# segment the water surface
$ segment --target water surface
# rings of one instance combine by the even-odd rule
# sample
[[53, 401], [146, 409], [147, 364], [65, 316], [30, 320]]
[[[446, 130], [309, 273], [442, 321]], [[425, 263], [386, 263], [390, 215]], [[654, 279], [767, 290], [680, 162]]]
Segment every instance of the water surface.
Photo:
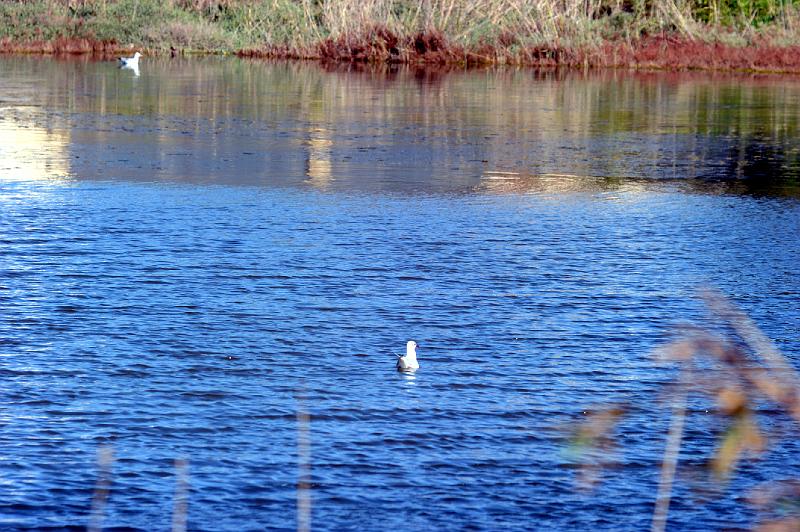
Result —
[[[0, 58], [0, 529], [83, 527], [88, 522], [99, 446], [113, 448], [113, 488], [104, 513], [108, 528], [169, 529], [175, 488], [174, 459], [189, 460], [189, 529], [202, 530], [292, 529], [296, 526], [298, 410], [310, 413], [312, 526], [320, 530], [588, 529], [641, 530], [649, 524], [668, 414], [655, 396], [672, 371], [654, 364], [649, 352], [664, 340], [673, 322], [704, 316], [693, 295], [698, 285], [715, 285], [747, 311], [797, 366], [800, 272], [797, 127], [800, 116], [800, 84], [791, 78], [609, 73], [581, 74], [502, 70], [462, 72], [382, 71], [218, 59], [142, 59], [140, 77], [104, 62]], [[700, 501], [692, 485], [678, 486], [669, 524], [680, 530], [745, 528], [758, 518], [740, 499], [754, 485], [796, 469], [797, 444], [788, 438], [709, 502]], [[563, 450], [564, 425], [576, 421], [588, 407], [628, 400], [640, 407], [620, 430], [621, 464], [593, 494], [576, 491], [574, 466]], [[692, 479], [713, 448], [715, 426], [700, 404], [694, 414], [681, 478]], [[418, 340], [421, 370], [414, 375], [396, 374], [393, 361], [408, 339]]]

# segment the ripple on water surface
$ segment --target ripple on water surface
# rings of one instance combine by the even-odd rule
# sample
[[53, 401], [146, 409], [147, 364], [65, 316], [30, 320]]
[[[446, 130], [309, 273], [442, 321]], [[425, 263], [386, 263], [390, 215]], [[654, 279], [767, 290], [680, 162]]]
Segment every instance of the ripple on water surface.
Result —
[[[37, 141], [52, 140], [44, 165], [12, 157], [0, 146], [0, 171], [16, 171], [0, 184], [0, 529], [83, 527], [89, 520], [99, 446], [113, 448], [112, 489], [105, 508], [105, 525], [149, 530], [170, 528], [176, 481], [175, 458], [189, 459], [189, 528], [211, 530], [293, 529], [298, 483], [298, 411], [309, 413], [312, 522], [317, 529], [642, 529], [648, 527], [668, 419], [656, 393], [672, 374], [649, 357], [676, 319], [703, 318], [692, 292], [699, 283], [717, 286], [741, 305], [794, 362], [797, 357], [800, 204], [794, 198], [725, 186], [668, 181], [664, 153], [697, 137], [656, 135], [640, 120], [626, 126], [638, 134], [605, 131], [602, 119], [586, 122], [596, 144], [565, 126], [571, 122], [538, 99], [542, 93], [572, 101], [599, 91], [611, 99], [618, 83], [636, 94], [669, 98], [655, 107], [682, 102], [674, 86], [647, 78], [565, 80], [482, 74], [455, 75], [440, 86], [402, 75], [388, 88], [360, 72], [332, 74], [237, 62], [174, 63], [175, 77], [157, 77], [145, 62], [139, 79], [94, 63], [60, 66], [87, 87], [69, 108], [58, 82], [29, 97], [53, 99], [0, 116], [0, 130], [27, 120]], [[564, 428], [590, 407], [625, 400], [638, 406], [620, 430], [621, 465], [591, 495], [575, 491], [575, 470], [564, 450]], [[793, 467], [798, 445], [788, 440], [732, 481], [728, 492], [706, 505], [685, 485], [678, 486], [670, 525], [683, 530], [743, 528], [755, 520], [736, 495]], [[260, 93], [227, 108], [196, 102], [199, 118], [177, 99], [187, 80], [219, 83], [233, 66], [261, 80], [285, 82], [292, 95], [320, 82], [331, 116]], [[716, 435], [700, 405], [695, 405], [684, 450], [687, 479], [705, 462]], [[642, 137], [656, 144], [602, 175], [632, 175], [634, 179], [586, 177]], [[421, 370], [398, 375], [393, 364], [409, 338], [418, 341]], [[0, 67], [26, 79], [46, 63], [0, 61]], [[514, 140], [507, 131], [517, 102], [537, 103], [535, 116], [521, 115]], [[379, 101], [388, 115], [357, 114], [349, 90], [374, 112]], [[485, 103], [498, 91], [476, 90], [488, 80], [516, 97]], [[561, 135], [535, 142], [534, 118]], [[528, 171], [544, 145], [561, 146]], [[683, 107], [670, 125], [689, 128]], [[118, 93], [100, 92], [99, 80], [116, 83]], [[309, 127], [336, 117], [339, 129]], [[654, 167], [660, 182], [636, 173]], [[145, 104], [161, 93], [159, 113]], [[496, 149], [478, 153], [484, 136]], [[429, 102], [435, 90], [453, 96]], [[587, 162], [600, 146], [609, 153]], [[717, 85], [702, 85], [693, 89], [706, 94]], [[775, 90], [755, 83], [754, 92]], [[580, 155], [560, 161], [569, 149]]]

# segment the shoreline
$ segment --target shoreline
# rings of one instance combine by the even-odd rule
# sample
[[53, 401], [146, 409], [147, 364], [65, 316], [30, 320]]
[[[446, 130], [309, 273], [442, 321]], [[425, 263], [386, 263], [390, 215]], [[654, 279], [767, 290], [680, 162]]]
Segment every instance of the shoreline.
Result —
[[358, 38], [346, 37], [325, 40], [307, 49], [278, 46], [233, 50], [218, 50], [168, 47], [151, 48], [85, 37], [32, 41], [19, 41], [8, 38], [0, 39], [0, 55], [85, 55], [107, 58], [139, 51], [151, 56], [226, 55], [258, 59], [303, 60], [324, 62], [374, 64], [401, 64], [427, 66], [456, 66], [460, 67], [513, 66], [536, 68], [622, 68], [642, 70], [741, 72], [751, 73], [800, 74], [800, 46], [776, 46], [766, 42], [741, 46], [695, 40], [665, 34], [632, 41], [605, 41], [600, 46], [576, 48], [547, 45], [516, 48], [512, 53], [508, 48], [486, 45], [470, 49], [449, 44], [442, 35], [435, 33], [422, 33], [404, 42], [390, 34], [371, 32]]

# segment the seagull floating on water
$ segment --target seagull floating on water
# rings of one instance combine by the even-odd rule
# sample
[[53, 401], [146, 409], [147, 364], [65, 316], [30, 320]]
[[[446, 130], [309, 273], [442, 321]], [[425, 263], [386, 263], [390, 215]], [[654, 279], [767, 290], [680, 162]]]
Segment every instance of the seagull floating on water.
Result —
[[140, 56], [141, 58], [141, 53], [137, 51], [133, 57], [119, 57], [118, 61], [121, 68], [130, 68], [138, 71], [138, 63]]
[[419, 365], [416, 356], [416, 351], [417, 343], [414, 341], [407, 341], [406, 354], [407, 355], [403, 356], [398, 355], [398, 358], [396, 366], [398, 371], [409, 371], [418, 369]]

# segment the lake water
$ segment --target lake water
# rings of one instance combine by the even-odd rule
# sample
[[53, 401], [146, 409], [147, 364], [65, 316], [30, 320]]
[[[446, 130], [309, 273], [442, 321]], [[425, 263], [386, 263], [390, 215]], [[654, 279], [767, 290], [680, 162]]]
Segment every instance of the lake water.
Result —
[[[311, 525], [314, 530], [642, 530], [649, 527], [668, 417], [659, 395], [674, 372], [654, 363], [651, 352], [666, 339], [674, 323], [705, 316], [694, 295], [699, 286], [716, 286], [751, 316], [797, 367], [800, 308], [800, 82], [794, 78], [675, 74], [363, 69], [220, 59], [142, 59], [140, 76], [107, 62], [0, 57], [0, 530], [84, 528], [89, 522], [100, 448], [112, 449], [111, 490], [102, 512], [107, 529], [169, 530], [176, 490], [175, 459], [185, 459], [189, 530], [296, 529], [299, 459], [309, 441]], [[685, 452], [669, 522], [672, 530], [742, 529], [760, 519], [742, 500], [762, 480], [800, 476], [797, 441], [789, 436], [710, 498], [697, 495], [696, 471], [714, 450], [714, 424], [700, 402], [689, 418]], [[618, 462], [594, 492], [579, 492], [564, 436], [587, 409], [627, 400], [640, 407], [620, 427]], [[393, 364], [409, 338], [419, 342], [420, 371], [398, 375]]]

